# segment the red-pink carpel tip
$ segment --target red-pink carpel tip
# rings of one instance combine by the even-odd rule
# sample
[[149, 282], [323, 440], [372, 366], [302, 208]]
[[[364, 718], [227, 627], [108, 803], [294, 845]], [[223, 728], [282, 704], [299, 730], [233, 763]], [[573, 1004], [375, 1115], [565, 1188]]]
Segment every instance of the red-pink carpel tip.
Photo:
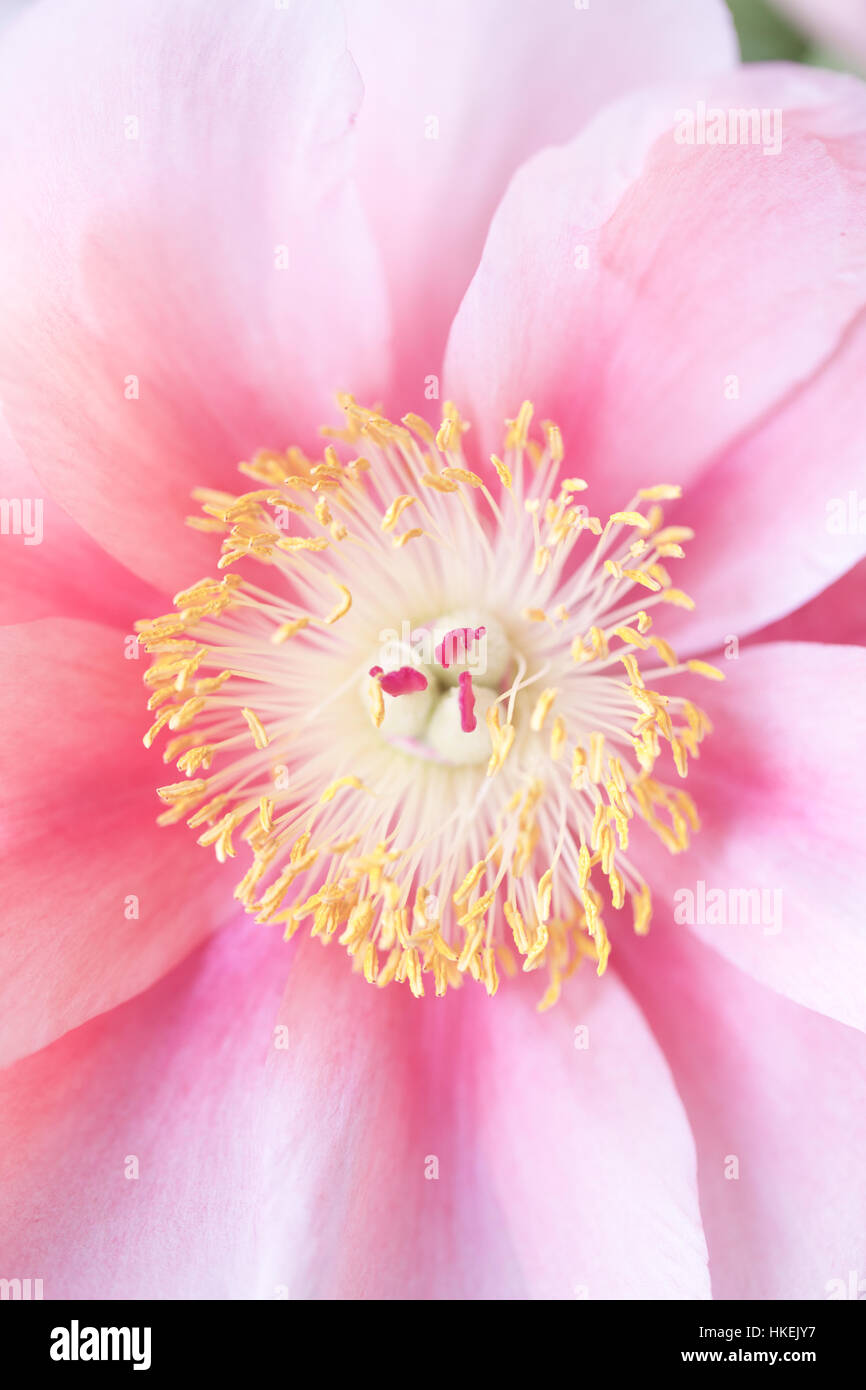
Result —
[[460, 674], [458, 680], [459, 688], [458, 699], [461, 721], [461, 728], [463, 732], [473, 732], [477, 726], [477, 719], [474, 712], [475, 706], [475, 699], [470, 672], [466, 671]]
[[383, 668], [375, 666], [369, 670], [370, 677], [379, 678], [379, 683], [384, 693], [394, 697], [407, 694], [420, 692], [427, 688], [427, 679], [422, 672], [410, 666], [403, 666], [391, 672], [383, 673]]
[[467, 659], [472, 642], [480, 639], [485, 634], [486, 629], [483, 625], [474, 630], [468, 627], [456, 628], [448, 631], [435, 649], [435, 659], [444, 669], [448, 669], [452, 662]]

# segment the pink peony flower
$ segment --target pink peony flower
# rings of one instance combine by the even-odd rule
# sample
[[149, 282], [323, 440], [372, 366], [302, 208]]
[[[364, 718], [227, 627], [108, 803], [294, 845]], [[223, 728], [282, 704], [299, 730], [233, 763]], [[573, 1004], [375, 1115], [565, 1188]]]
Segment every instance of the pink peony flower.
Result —
[[11, 25], [0, 46], [6, 148], [2, 157], [3, 644], [2, 1217], [3, 1276], [43, 1278], [46, 1297], [825, 1298], [863, 1262], [858, 1138], [865, 1019], [858, 760], [864, 725], [863, 367], [866, 354], [866, 93], [854, 78], [778, 65], [740, 70], [726, 10], [710, 0], [622, 0], [602, 6], [361, 0], [331, 4], [42, 4]]

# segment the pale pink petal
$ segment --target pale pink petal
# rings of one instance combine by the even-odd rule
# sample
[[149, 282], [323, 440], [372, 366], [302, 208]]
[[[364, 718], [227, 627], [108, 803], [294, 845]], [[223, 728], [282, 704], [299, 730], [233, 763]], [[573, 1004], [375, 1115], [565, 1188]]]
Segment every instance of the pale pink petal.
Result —
[[716, 73], [737, 63], [737, 42], [726, 6], [713, 0], [628, 0], [578, 7], [566, 0], [436, 0], [348, 0], [348, 42], [366, 84], [358, 122], [359, 179], [366, 207], [383, 248], [396, 325], [399, 410], [422, 408], [427, 378], [438, 373], [449, 324], [478, 261], [492, 213], [517, 165], [543, 146], [569, 139], [602, 105], [635, 87], [663, 79]]
[[[613, 979], [600, 982], [588, 973], [572, 982], [558, 1008], [542, 1016], [533, 1008], [542, 991], [537, 980], [508, 981], [494, 1001], [470, 987], [439, 1000], [416, 1001], [391, 987], [382, 993], [347, 972], [343, 956], [308, 946], [294, 968], [279, 1019], [287, 1028], [286, 1048], [272, 1052], [269, 1064], [273, 1172], [263, 1224], [277, 1234], [287, 1262], [272, 1277], [294, 1296], [365, 1298], [670, 1298], [707, 1296], [705, 1249], [697, 1207], [692, 1139], [660, 1055], [633, 1002]], [[577, 1049], [576, 1028], [588, 1028], [589, 1048]], [[308, 1200], [289, 1204], [284, 1193], [304, 1188]]]
[[[720, 661], [727, 677], [725, 684], [705, 683], [695, 697], [711, 718], [715, 732], [702, 744], [700, 761], [691, 761], [686, 788], [696, 803], [703, 826], [686, 854], [674, 858], [662, 853], [651, 864], [652, 883], [662, 911], [679, 907], [682, 920], [703, 916], [692, 928], [701, 938], [748, 973], [799, 1003], [859, 1028], [866, 1028], [866, 930], [863, 919], [866, 871], [861, 839], [866, 803], [859, 769], [866, 732], [866, 651], [861, 647], [779, 642], [741, 649], [737, 659]], [[764, 896], [749, 899], [729, 896], [750, 890]], [[725, 896], [711, 900], [699, 896], [717, 890]], [[674, 898], [680, 890], [688, 890], [695, 898]]]
[[488, 1171], [477, 1149], [477, 1114], [484, 1070], [478, 1047], [481, 1024], [478, 1011], [490, 1002], [465, 989], [441, 999], [416, 1000], [399, 985], [377, 990], [351, 971], [343, 949], [323, 950], [317, 941], [301, 941], [278, 1017], [284, 1044], [271, 1050], [262, 1118], [267, 1164], [261, 1220], [269, 1245], [262, 1252], [262, 1279], [285, 1288], [291, 1298], [379, 1299], [514, 1298], [526, 1296], [524, 1274], [511, 1243], [499, 1195], [491, 1190]]
[[8, 508], [8, 522], [4, 510], [0, 538], [2, 581], [0, 585], [0, 625], [52, 616], [76, 616], [130, 628], [134, 619], [161, 611], [165, 602], [151, 586], [147, 585], [109, 556], [48, 496], [0, 418], [0, 507]]
[[[681, 649], [695, 651], [725, 642], [733, 635], [744, 636], [785, 615], [827, 589], [852, 566], [856, 568], [866, 551], [866, 493], [862, 488], [864, 443], [866, 439], [866, 399], [860, 386], [866, 374], [866, 314], [845, 335], [838, 349], [807, 384], [795, 390], [762, 424], [719, 457], [665, 520], [687, 522], [697, 534], [676, 576], [697, 604], [696, 611], [672, 610], [666, 617], [665, 632]], [[834, 627], [852, 624], [856, 587], [840, 589], [831, 624], [812, 633], [820, 641], [835, 641]]]
[[44, 1298], [242, 1299], [277, 1296], [277, 1290], [260, 1287], [261, 1246], [267, 1234], [260, 1221], [262, 1137], [257, 1127], [264, 1059], [273, 1040], [273, 1018], [284, 983], [288, 952], [280, 940], [249, 923], [227, 930], [153, 988], [0, 1073], [0, 1110], [4, 1140], [0, 1154], [0, 1227], [5, 1269], [43, 1280]]
[[708, 1297], [705, 1242], [698, 1210], [692, 1136], [660, 1051], [633, 999], [613, 976], [600, 981], [588, 971], [568, 985], [555, 1009], [540, 1017], [526, 1006], [539, 987], [506, 988], [488, 1014], [480, 1105], [482, 1150], [491, 1188], [500, 1198], [508, 1231], [533, 1298], [692, 1299]]
[[861, 1034], [794, 1004], [741, 974], [660, 913], [647, 939], [616, 942], [616, 959], [667, 1056], [694, 1133], [698, 1151], [701, 1208], [710, 1252], [710, 1271], [714, 1298], [825, 1300], [863, 1296], [866, 1253], [866, 1191], [862, 1179], [862, 1098], [866, 1081], [866, 1045]]
[[[699, 603], [686, 635], [693, 644], [747, 633], [811, 597], [864, 554], [863, 534], [836, 534], [827, 527], [828, 501], [855, 484], [866, 423], [863, 393], [856, 388], [866, 365], [866, 330], [859, 320], [866, 297], [866, 90], [852, 79], [798, 67], [755, 67], [690, 88], [662, 88], [609, 109], [569, 146], [544, 152], [518, 172], [495, 217], [479, 269], [454, 322], [446, 361], [445, 389], [476, 427], [480, 460], [499, 445], [502, 421], [526, 397], [564, 429], [568, 470], [589, 480], [592, 510], [624, 507], [639, 487], [662, 482], [683, 482], [688, 494], [670, 519], [694, 519], [698, 536], [678, 577]], [[781, 109], [782, 149], [765, 155], [762, 144], [685, 144], [675, 138], [688, 132], [680, 113], [701, 102], [713, 109]]]
[[141, 676], [145, 661], [125, 658], [130, 645], [124, 631], [70, 619], [46, 619], [0, 629], [0, 706], [3, 712], [3, 738], [0, 744], [0, 831], [4, 869], [0, 933], [0, 1059], [6, 1061], [31, 1051], [149, 985], [229, 916], [234, 874], [220, 867], [184, 825], [159, 828], [154, 820], [163, 808], [154, 787], [178, 780], [179, 773], [143, 747], [140, 739], [149, 722]]
[[0, 122], [15, 135], [3, 143], [0, 280], [5, 322], [0, 347], [0, 392], [10, 427], [52, 496], [113, 554], [169, 592], [195, 579], [214, 547], [181, 528], [193, 485], [234, 485], [236, 464], [259, 446], [315, 445], [318, 423], [335, 416], [335, 391], [373, 392], [385, 374], [387, 328], [378, 258], [350, 183], [351, 120], [361, 98], [361, 81], [347, 52], [343, 16], [328, 0], [279, 6], [208, 0], [140, 5], [64, 0], [34, 7], [13, 27], [0, 51]]
[[754, 641], [795, 641], [866, 644], [866, 560], [862, 560], [834, 583], [796, 611], [757, 633]]

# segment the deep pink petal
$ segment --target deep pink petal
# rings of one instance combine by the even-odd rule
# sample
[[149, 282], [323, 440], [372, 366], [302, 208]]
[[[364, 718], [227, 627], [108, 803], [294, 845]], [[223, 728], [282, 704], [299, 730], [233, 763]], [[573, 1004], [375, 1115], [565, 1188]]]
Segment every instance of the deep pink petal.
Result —
[[343, 18], [329, 0], [280, 6], [212, 0], [136, 5], [64, 0], [34, 7], [14, 26], [0, 52], [0, 122], [16, 136], [3, 143], [0, 283], [5, 321], [0, 346], [0, 391], [10, 427], [52, 496], [115, 556], [171, 593], [197, 577], [214, 548], [182, 527], [194, 485], [234, 485], [236, 464], [259, 446], [314, 445], [318, 423], [334, 416], [337, 390], [373, 393], [385, 375], [387, 329], [378, 259], [349, 179], [351, 119], [361, 99], [361, 83], [346, 48]]
[[49, 496], [33, 472], [0, 417], [0, 497], [10, 509], [5, 531], [0, 537], [2, 580], [0, 584], [0, 624], [30, 621], [42, 617], [75, 616], [129, 628], [136, 618], [159, 612], [165, 600], [101, 549]]
[[7, 1267], [42, 1277], [44, 1298], [251, 1298], [276, 1296], [276, 1290], [261, 1286], [261, 1135], [257, 1128], [261, 1078], [286, 969], [286, 947], [256, 927], [246, 924], [223, 933], [156, 986], [0, 1074], [0, 1111], [5, 1139], [0, 1156], [0, 1230]]
[[127, 660], [128, 640], [123, 631], [75, 620], [46, 619], [0, 629], [0, 706], [3, 712], [3, 738], [0, 742], [0, 834], [2, 838], [3, 890], [0, 914], [0, 1057], [4, 1062], [35, 1049], [148, 986], [230, 915], [232, 878], [185, 826], [157, 827], [156, 818], [162, 808], [155, 786], [177, 780], [178, 773], [142, 747], [141, 736], [148, 724], [142, 675], [144, 658]]

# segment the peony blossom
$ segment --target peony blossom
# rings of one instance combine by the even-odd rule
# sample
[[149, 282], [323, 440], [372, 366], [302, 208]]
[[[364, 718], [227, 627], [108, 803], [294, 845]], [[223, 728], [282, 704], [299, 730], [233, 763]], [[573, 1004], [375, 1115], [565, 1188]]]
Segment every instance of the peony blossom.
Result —
[[859, 757], [864, 735], [866, 91], [855, 78], [781, 65], [740, 68], [727, 10], [714, 0], [623, 0], [587, 7], [480, 0], [137, 4], [48, 0], [13, 21], [0, 40], [4, 199], [0, 248], [2, 446], [4, 923], [2, 927], [0, 1273], [43, 1279], [46, 1298], [827, 1298], [864, 1265], [859, 1121], [866, 1021]]

